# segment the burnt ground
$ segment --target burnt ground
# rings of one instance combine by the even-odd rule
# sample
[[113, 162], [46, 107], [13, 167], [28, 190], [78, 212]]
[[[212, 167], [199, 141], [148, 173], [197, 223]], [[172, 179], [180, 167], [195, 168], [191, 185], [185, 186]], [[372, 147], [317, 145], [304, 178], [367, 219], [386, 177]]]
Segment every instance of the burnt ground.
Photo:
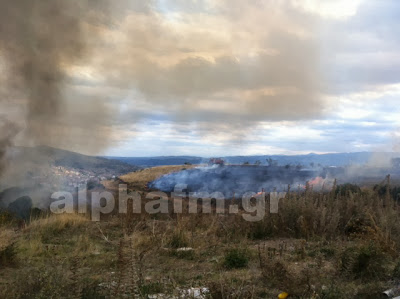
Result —
[[372, 186], [380, 183], [385, 180], [386, 176], [390, 174], [392, 183], [396, 184], [400, 183], [400, 169], [395, 168], [347, 167], [331, 167], [308, 169], [292, 166], [267, 166], [245, 165], [226, 165], [224, 166], [202, 167], [183, 170], [179, 172], [167, 174], [153, 181], [148, 184], [149, 188], [159, 190], [165, 192], [172, 192], [177, 185], [187, 186], [185, 189], [189, 192], [222, 192], [227, 199], [234, 194], [240, 196], [247, 192], [259, 192], [264, 189], [266, 192], [279, 191], [286, 191], [290, 185], [291, 190], [303, 190], [308, 181], [312, 181], [317, 177], [321, 177], [320, 186], [314, 186], [317, 190], [326, 189], [333, 185], [334, 180], [337, 180], [337, 184], [343, 184], [350, 183], [362, 186]]
[[172, 173], [164, 176], [150, 183], [148, 187], [166, 192], [173, 192], [175, 185], [187, 185], [186, 189], [190, 192], [197, 192], [201, 191], [208, 192], [222, 192], [226, 197], [230, 197], [235, 192], [236, 195], [240, 195], [246, 192], [259, 192], [263, 189], [268, 192], [273, 190], [282, 191], [288, 190], [288, 184], [296, 188], [300, 185], [304, 186], [308, 180], [314, 178], [320, 174], [320, 170], [303, 170], [295, 167], [265, 166], [243, 165], [229, 165], [225, 166], [202, 167], [184, 170], [177, 173]]

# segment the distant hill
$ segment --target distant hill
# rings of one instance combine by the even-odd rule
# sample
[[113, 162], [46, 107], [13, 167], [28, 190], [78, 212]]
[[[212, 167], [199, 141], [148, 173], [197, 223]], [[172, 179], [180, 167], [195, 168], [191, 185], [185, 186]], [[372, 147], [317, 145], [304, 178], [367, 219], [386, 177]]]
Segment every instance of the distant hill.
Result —
[[[400, 156], [400, 153], [383, 153], [361, 152], [354, 153], [343, 153], [321, 154], [295, 155], [268, 155], [246, 156], [230, 156], [222, 157], [227, 163], [234, 164], [242, 164], [246, 162], [253, 164], [258, 161], [263, 165], [267, 165], [272, 162], [282, 166], [290, 164], [291, 165], [298, 165], [309, 166], [313, 163], [316, 167], [319, 163], [322, 166], [335, 166], [358, 165], [366, 164], [374, 160], [374, 157], [381, 157], [384, 159], [389, 159]], [[206, 158], [194, 156], [161, 156], [157, 157], [109, 157], [115, 159], [134, 165], [145, 167], [172, 165], [181, 165], [185, 163], [198, 164], [208, 162], [209, 158]]]
[[101, 181], [136, 171], [141, 168], [134, 165], [128, 164], [122, 161], [84, 155], [77, 153], [59, 149], [43, 146], [37, 147], [14, 147], [8, 153], [8, 166], [3, 174], [0, 178], [0, 209], [12, 208], [11, 204], [20, 198], [15, 207], [27, 202], [28, 196], [32, 201], [33, 206], [42, 208], [46, 208], [49, 203], [50, 195], [56, 191], [69, 191], [74, 190], [78, 186], [86, 185], [88, 189], [98, 188], [102, 187]]
[[[8, 153], [7, 162], [8, 166], [6, 170], [0, 178], [0, 191], [7, 188], [19, 186], [28, 187], [33, 187], [36, 185], [44, 183], [49, 185], [62, 184], [58, 179], [65, 178], [71, 178], [63, 180], [65, 184], [73, 181], [85, 180], [93, 178], [101, 179], [102, 178], [108, 178], [132, 172], [140, 169], [140, 167], [118, 160], [108, 159], [100, 157], [88, 156], [73, 152], [45, 146], [39, 146], [37, 147], [12, 147]], [[74, 174], [75, 178], [71, 179]]]
[[110, 159], [118, 160], [129, 164], [144, 167], [164, 166], [177, 165], [182, 165], [186, 163], [194, 164], [198, 164], [203, 163], [209, 160], [201, 157], [189, 156], [161, 156], [159, 157], [107, 157]]
[[89, 156], [65, 150], [44, 146], [39, 146], [37, 147], [16, 147], [12, 149], [12, 160], [25, 161], [43, 166], [47, 165], [52, 166], [72, 168], [89, 171], [96, 173], [102, 173], [107, 172], [119, 174], [123, 174], [138, 170], [140, 168], [130, 163], [126, 163], [120, 160], [109, 159], [101, 157]]

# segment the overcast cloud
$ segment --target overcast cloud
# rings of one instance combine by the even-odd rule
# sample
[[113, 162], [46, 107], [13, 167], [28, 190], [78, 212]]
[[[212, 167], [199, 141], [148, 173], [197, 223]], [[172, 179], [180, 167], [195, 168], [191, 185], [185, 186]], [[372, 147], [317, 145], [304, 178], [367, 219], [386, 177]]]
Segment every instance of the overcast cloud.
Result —
[[[88, 6], [97, 5], [83, 19], [86, 56], [60, 63], [62, 72], [65, 76], [59, 91], [65, 108], [58, 124], [72, 130], [74, 135], [57, 129], [59, 138], [48, 140], [49, 145], [90, 153], [126, 156], [175, 155], [284, 154], [379, 150], [397, 150], [397, 131], [400, 126], [398, 102], [400, 94], [400, 24], [398, 17], [400, 2], [395, 0], [333, 1], [268, 1], [210, 0], [174, 1], [104, 0], [100, 2], [88, 1]], [[0, 101], [2, 118], [19, 119], [18, 123], [23, 129], [27, 124], [24, 116], [28, 111], [22, 94], [16, 93], [13, 78], [7, 71], [7, 60], [0, 50]], [[27, 130], [22, 129], [15, 139], [15, 143], [24, 145]], [[99, 8], [109, 8], [109, 13], [99, 13]], [[90, 119], [90, 125], [80, 120]], [[103, 137], [108, 142], [99, 142]]]

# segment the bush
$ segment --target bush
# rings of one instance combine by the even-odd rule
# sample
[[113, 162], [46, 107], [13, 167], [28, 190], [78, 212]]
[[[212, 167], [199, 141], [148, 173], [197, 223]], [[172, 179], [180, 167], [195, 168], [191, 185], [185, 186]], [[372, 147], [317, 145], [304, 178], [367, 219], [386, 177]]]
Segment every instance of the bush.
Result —
[[331, 258], [335, 256], [335, 250], [333, 248], [329, 248], [325, 247], [320, 249], [321, 254], [326, 258]]
[[4, 211], [0, 210], [0, 227], [8, 225], [11, 225], [16, 222], [16, 220], [14, 216], [9, 212], [8, 211]]
[[[38, 268], [24, 268], [15, 274], [10, 285], [8, 292], [13, 294], [9, 298], [70, 298], [71, 294], [71, 290], [65, 271], [57, 267], [45, 266]], [[14, 288], [16, 284], [19, 288]]]
[[347, 294], [339, 287], [333, 284], [334, 285], [331, 285], [322, 290], [321, 297], [325, 299], [340, 299], [348, 297], [349, 294]]
[[397, 280], [399, 280], [400, 278], [400, 261], [398, 261], [393, 271], [392, 277]]
[[168, 243], [169, 247], [174, 248], [180, 248], [187, 247], [189, 243], [185, 234], [183, 231], [183, 230], [178, 229], [180, 230], [175, 231], [171, 237], [171, 238]]
[[348, 183], [341, 185], [337, 186], [335, 191], [336, 195], [346, 196], [350, 193], [355, 194], [360, 194], [361, 192], [361, 188], [357, 185], [356, 185]]
[[194, 250], [175, 250], [171, 251], [170, 255], [180, 259], [190, 260], [194, 260], [196, 256]]
[[268, 224], [265, 220], [263, 221], [256, 222], [251, 224], [249, 234], [248, 234], [250, 239], [257, 240], [264, 240], [269, 238], [274, 235], [273, 234], [273, 226]]
[[12, 266], [16, 264], [16, 256], [17, 256], [15, 248], [15, 243], [13, 243], [9, 245], [2, 249], [0, 249], [0, 266], [4, 267], [8, 266]]
[[249, 255], [247, 250], [243, 249], [231, 249], [225, 254], [224, 261], [224, 266], [229, 269], [236, 269], [243, 268], [247, 267], [249, 260]]
[[151, 282], [153, 283], [144, 284], [139, 287], [140, 294], [145, 298], [149, 297], [148, 296], [148, 295], [152, 295], [160, 293], [162, 293], [165, 291], [164, 288], [163, 284], [162, 284], [158, 282]]
[[385, 277], [387, 272], [386, 267], [388, 260], [381, 250], [372, 244], [364, 246], [358, 248], [354, 247], [349, 248], [344, 251], [341, 258], [342, 271], [346, 274], [351, 276], [357, 279], [367, 280], [376, 279], [381, 279]]

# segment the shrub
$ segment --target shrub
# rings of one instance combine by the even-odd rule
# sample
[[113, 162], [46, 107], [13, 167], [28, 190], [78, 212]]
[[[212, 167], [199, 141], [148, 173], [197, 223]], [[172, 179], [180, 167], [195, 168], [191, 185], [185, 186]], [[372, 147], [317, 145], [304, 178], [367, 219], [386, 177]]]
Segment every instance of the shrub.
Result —
[[249, 255], [247, 250], [243, 249], [239, 249], [235, 248], [237, 249], [231, 249], [225, 254], [224, 261], [224, 266], [229, 269], [236, 269], [243, 268], [247, 267], [249, 260]]
[[175, 250], [171, 251], [170, 255], [180, 259], [190, 260], [194, 260], [196, 256], [194, 250]]
[[335, 256], [335, 249], [326, 247], [320, 249], [321, 254], [326, 258], [331, 258]]
[[147, 299], [148, 295], [152, 295], [165, 292], [164, 291], [164, 285], [159, 282], [151, 282], [153, 283], [144, 284], [139, 287], [140, 293], [145, 299], [146, 297]]
[[344, 251], [341, 258], [341, 262], [342, 272], [355, 278], [364, 280], [377, 279], [381, 279], [385, 277], [387, 272], [386, 267], [388, 260], [381, 250], [372, 244], [368, 244], [370, 245], [365, 245], [358, 248], [354, 247], [349, 248]]
[[340, 299], [344, 298], [349, 297], [341, 288], [333, 284], [329, 286], [322, 290], [321, 295], [322, 298], [327, 299]]
[[2, 249], [0, 249], [0, 266], [4, 267], [8, 266], [12, 266], [16, 264], [16, 256], [17, 256], [15, 248], [15, 243], [13, 243], [9, 245]]
[[248, 234], [250, 239], [257, 240], [264, 240], [269, 238], [274, 235], [273, 234], [273, 226], [268, 224], [266, 220], [257, 222], [251, 224], [249, 234]]
[[180, 248], [187, 247], [189, 243], [185, 234], [183, 230], [179, 229], [173, 233], [168, 243], [169, 247], [174, 248]]
[[8, 298], [70, 298], [71, 292], [65, 271], [57, 267], [47, 266], [43, 266], [39, 268], [24, 268], [20, 271], [16, 273], [10, 286], [14, 285], [18, 285], [18, 288], [12, 288], [8, 291], [13, 293], [13, 297]]
[[393, 271], [392, 277], [395, 279], [398, 279], [396, 280], [400, 279], [400, 261], [398, 261]]
[[4, 211], [0, 210], [0, 227], [13, 224], [16, 220], [14, 216], [9, 212], [8, 211]]
[[340, 185], [336, 187], [335, 194], [337, 195], [346, 196], [350, 193], [356, 194], [360, 194], [361, 192], [361, 190], [359, 186], [354, 184], [346, 183], [347, 184]]
[[209, 289], [209, 293], [203, 298], [213, 298], [217, 299], [234, 298], [239, 298], [248, 299], [255, 298], [254, 290], [251, 285], [250, 286], [246, 280], [242, 281], [238, 279], [220, 279], [216, 281], [212, 281], [208, 283]]

